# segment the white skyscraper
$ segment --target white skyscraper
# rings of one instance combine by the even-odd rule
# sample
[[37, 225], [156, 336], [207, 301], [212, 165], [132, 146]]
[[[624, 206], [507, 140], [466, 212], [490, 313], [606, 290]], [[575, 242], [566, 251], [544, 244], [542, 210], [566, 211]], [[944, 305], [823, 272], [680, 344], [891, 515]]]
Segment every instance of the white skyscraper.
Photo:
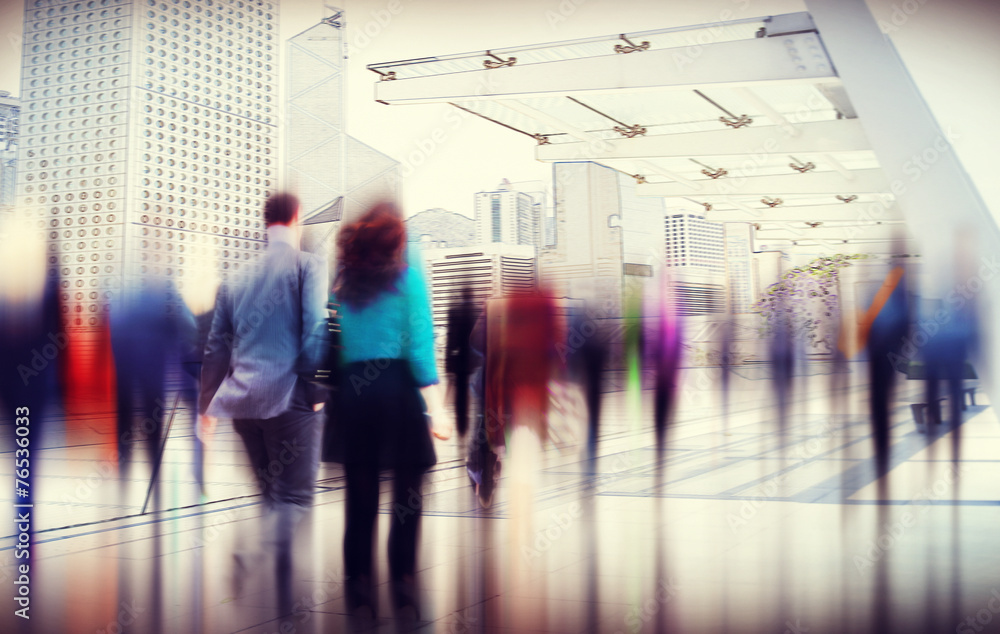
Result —
[[227, 273], [241, 270], [263, 246], [262, 205], [267, 193], [276, 186], [277, 6], [263, 0], [90, 0], [84, 1], [26, 0], [18, 199], [47, 226], [51, 265], [60, 269], [63, 301], [73, 307], [70, 327], [86, 329], [96, 326], [113, 293], [129, 279], [161, 274], [179, 288], [209, 266]]
[[539, 259], [539, 275], [543, 282], [551, 286], [556, 296], [579, 299], [599, 298], [612, 302], [612, 313], [617, 315], [621, 312], [624, 276], [623, 231], [621, 225], [621, 202], [617, 171], [591, 162], [568, 162], [553, 164], [554, 191], [555, 195], [553, 245], [542, 250]]
[[397, 197], [400, 163], [346, 133], [344, 93], [346, 66], [344, 43], [344, 13], [331, 7], [332, 15], [288, 40], [285, 145], [288, 185], [300, 198], [304, 217], [323, 215], [334, 220], [353, 219], [379, 199]]
[[544, 200], [537, 200], [535, 196], [517, 189], [505, 179], [494, 191], [477, 192], [475, 201], [476, 239], [479, 244], [501, 243], [511, 245], [527, 245], [537, 247], [542, 246], [542, 218], [544, 211]]
[[724, 223], [724, 235], [726, 254], [725, 262], [729, 304], [729, 311], [734, 314], [743, 314], [751, 312], [751, 307], [758, 298], [759, 293], [753, 269], [754, 264], [752, 250], [752, 237], [753, 227], [748, 223]]
[[723, 233], [723, 224], [709, 221], [701, 214], [695, 214], [683, 209], [673, 209], [666, 214], [665, 223], [666, 234], [665, 238], [666, 266], [703, 270], [708, 272], [719, 273], [725, 270], [725, 257]]
[[673, 277], [676, 295], [682, 314], [693, 316], [721, 313], [726, 310], [725, 286], [726, 282], [726, 257], [723, 224], [706, 220], [704, 214], [693, 213], [684, 208], [668, 209], [664, 220], [665, 232], [666, 267]]
[[664, 261], [664, 204], [661, 197], [640, 198], [635, 194], [635, 181], [629, 176], [593, 162], [566, 162], [553, 165], [555, 205], [551, 232], [546, 235], [546, 245], [539, 258], [540, 277], [552, 286], [558, 295], [578, 299], [599, 299], [612, 302], [614, 314], [619, 315], [624, 298], [631, 293], [644, 293], [644, 287]]

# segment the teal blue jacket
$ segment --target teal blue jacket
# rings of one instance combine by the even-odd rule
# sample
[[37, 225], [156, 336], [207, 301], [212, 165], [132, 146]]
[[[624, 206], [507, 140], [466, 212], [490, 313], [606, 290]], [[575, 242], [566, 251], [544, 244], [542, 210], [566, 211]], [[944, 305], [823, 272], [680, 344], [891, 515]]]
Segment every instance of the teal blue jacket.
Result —
[[[341, 304], [339, 310], [340, 314], [342, 351], [341, 358], [344, 364], [375, 359], [404, 359], [409, 361], [418, 385], [422, 387], [438, 383], [434, 351], [434, 335], [431, 308], [426, 284], [420, 271], [415, 266], [408, 266], [401, 274], [394, 290], [384, 292], [364, 308], [357, 309]], [[333, 293], [330, 302], [339, 303]]]

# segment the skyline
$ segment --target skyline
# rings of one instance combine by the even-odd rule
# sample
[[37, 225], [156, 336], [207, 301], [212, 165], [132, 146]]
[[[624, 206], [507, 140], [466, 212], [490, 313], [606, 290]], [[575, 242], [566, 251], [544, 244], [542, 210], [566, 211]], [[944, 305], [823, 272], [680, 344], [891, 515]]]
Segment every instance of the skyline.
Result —
[[[500, 7], [436, 0], [355, 0], [335, 3], [345, 11], [345, 38], [347, 42], [346, 132], [400, 162], [401, 186], [400, 203], [407, 217], [426, 209], [441, 208], [474, 218], [474, 193], [491, 190], [499, 179], [551, 181], [551, 166], [534, 160], [535, 141], [444, 105], [383, 106], [372, 101], [377, 76], [365, 68], [368, 64], [429, 56], [526, 45], [666, 27], [716, 22], [725, 17], [743, 18], [805, 10], [803, 3], [793, 0], [727, 0], [663, 3], [641, 0], [613, 4], [607, 0], [575, 0], [547, 1], [513, 0]], [[964, 166], [996, 218], [1000, 205], [1000, 180], [991, 177], [992, 150], [1000, 141], [1000, 128], [982, 115], [984, 105], [1000, 99], [1000, 42], [992, 35], [1000, 30], [1000, 6], [969, 0], [946, 3], [874, 1], [868, 3], [876, 20], [887, 30], [943, 129], [954, 131], [953, 144]], [[0, 0], [0, 20], [5, 26], [0, 38], [0, 88], [20, 97], [20, 39], [24, 4], [18, 0]], [[284, 0], [280, 4], [280, 68], [285, 69], [285, 40], [314, 25], [329, 12], [321, 0]]]

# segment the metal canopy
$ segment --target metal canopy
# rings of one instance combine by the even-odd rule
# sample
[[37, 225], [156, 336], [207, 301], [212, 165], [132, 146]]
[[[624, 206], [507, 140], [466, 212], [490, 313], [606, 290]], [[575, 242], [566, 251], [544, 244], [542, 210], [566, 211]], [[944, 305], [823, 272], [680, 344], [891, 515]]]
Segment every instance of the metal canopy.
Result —
[[630, 43], [641, 50], [682, 48], [690, 45], [692, 39], [705, 38], [711, 42], [723, 42], [753, 39], [758, 31], [765, 26], [763, 19], [754, 18], [721, 22], [697, 27], [678, 27], [527, 46], [372, 64], [367, 68], [384, 76], [388, 75], [400, 79], [482, 70], [487, 60], [491, 65], [502, 63], [512, 57], [516, 59], [515, 65], [526, 65], [568, 60], [592, 58], [625, 53]]
[[[710, 221], [755, 223], [758, 233], [776, 225], [790, 229], [824, 227], [812, 235], [837, 242], [838, 230], [854, 241], [887, 240], [889, 222], [901, 220], [890, 188], [809, 13], [797, 13], [764, 18], [609, 36], [576, 41], [369, 65], [379, 76], [375, 98], [383, 104], [446, 103], [537, 139], [536, 158], [542, 161], [594, 161], [636, 178], [638, 195], [670, 197], [674, 206], [701, 207]], [[784, 240], [784, 234], [773, 234], [767, 242]]]

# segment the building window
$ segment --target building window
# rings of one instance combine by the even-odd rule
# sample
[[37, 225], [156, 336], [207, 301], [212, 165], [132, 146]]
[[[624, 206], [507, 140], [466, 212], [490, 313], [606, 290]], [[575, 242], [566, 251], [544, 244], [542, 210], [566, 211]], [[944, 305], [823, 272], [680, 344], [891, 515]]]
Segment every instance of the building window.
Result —
[[500, 200], [499, 196], [493, 196], [491, 202], [491, 210], [492, 242], [496, 243], [501, 242], [501, 223]]

